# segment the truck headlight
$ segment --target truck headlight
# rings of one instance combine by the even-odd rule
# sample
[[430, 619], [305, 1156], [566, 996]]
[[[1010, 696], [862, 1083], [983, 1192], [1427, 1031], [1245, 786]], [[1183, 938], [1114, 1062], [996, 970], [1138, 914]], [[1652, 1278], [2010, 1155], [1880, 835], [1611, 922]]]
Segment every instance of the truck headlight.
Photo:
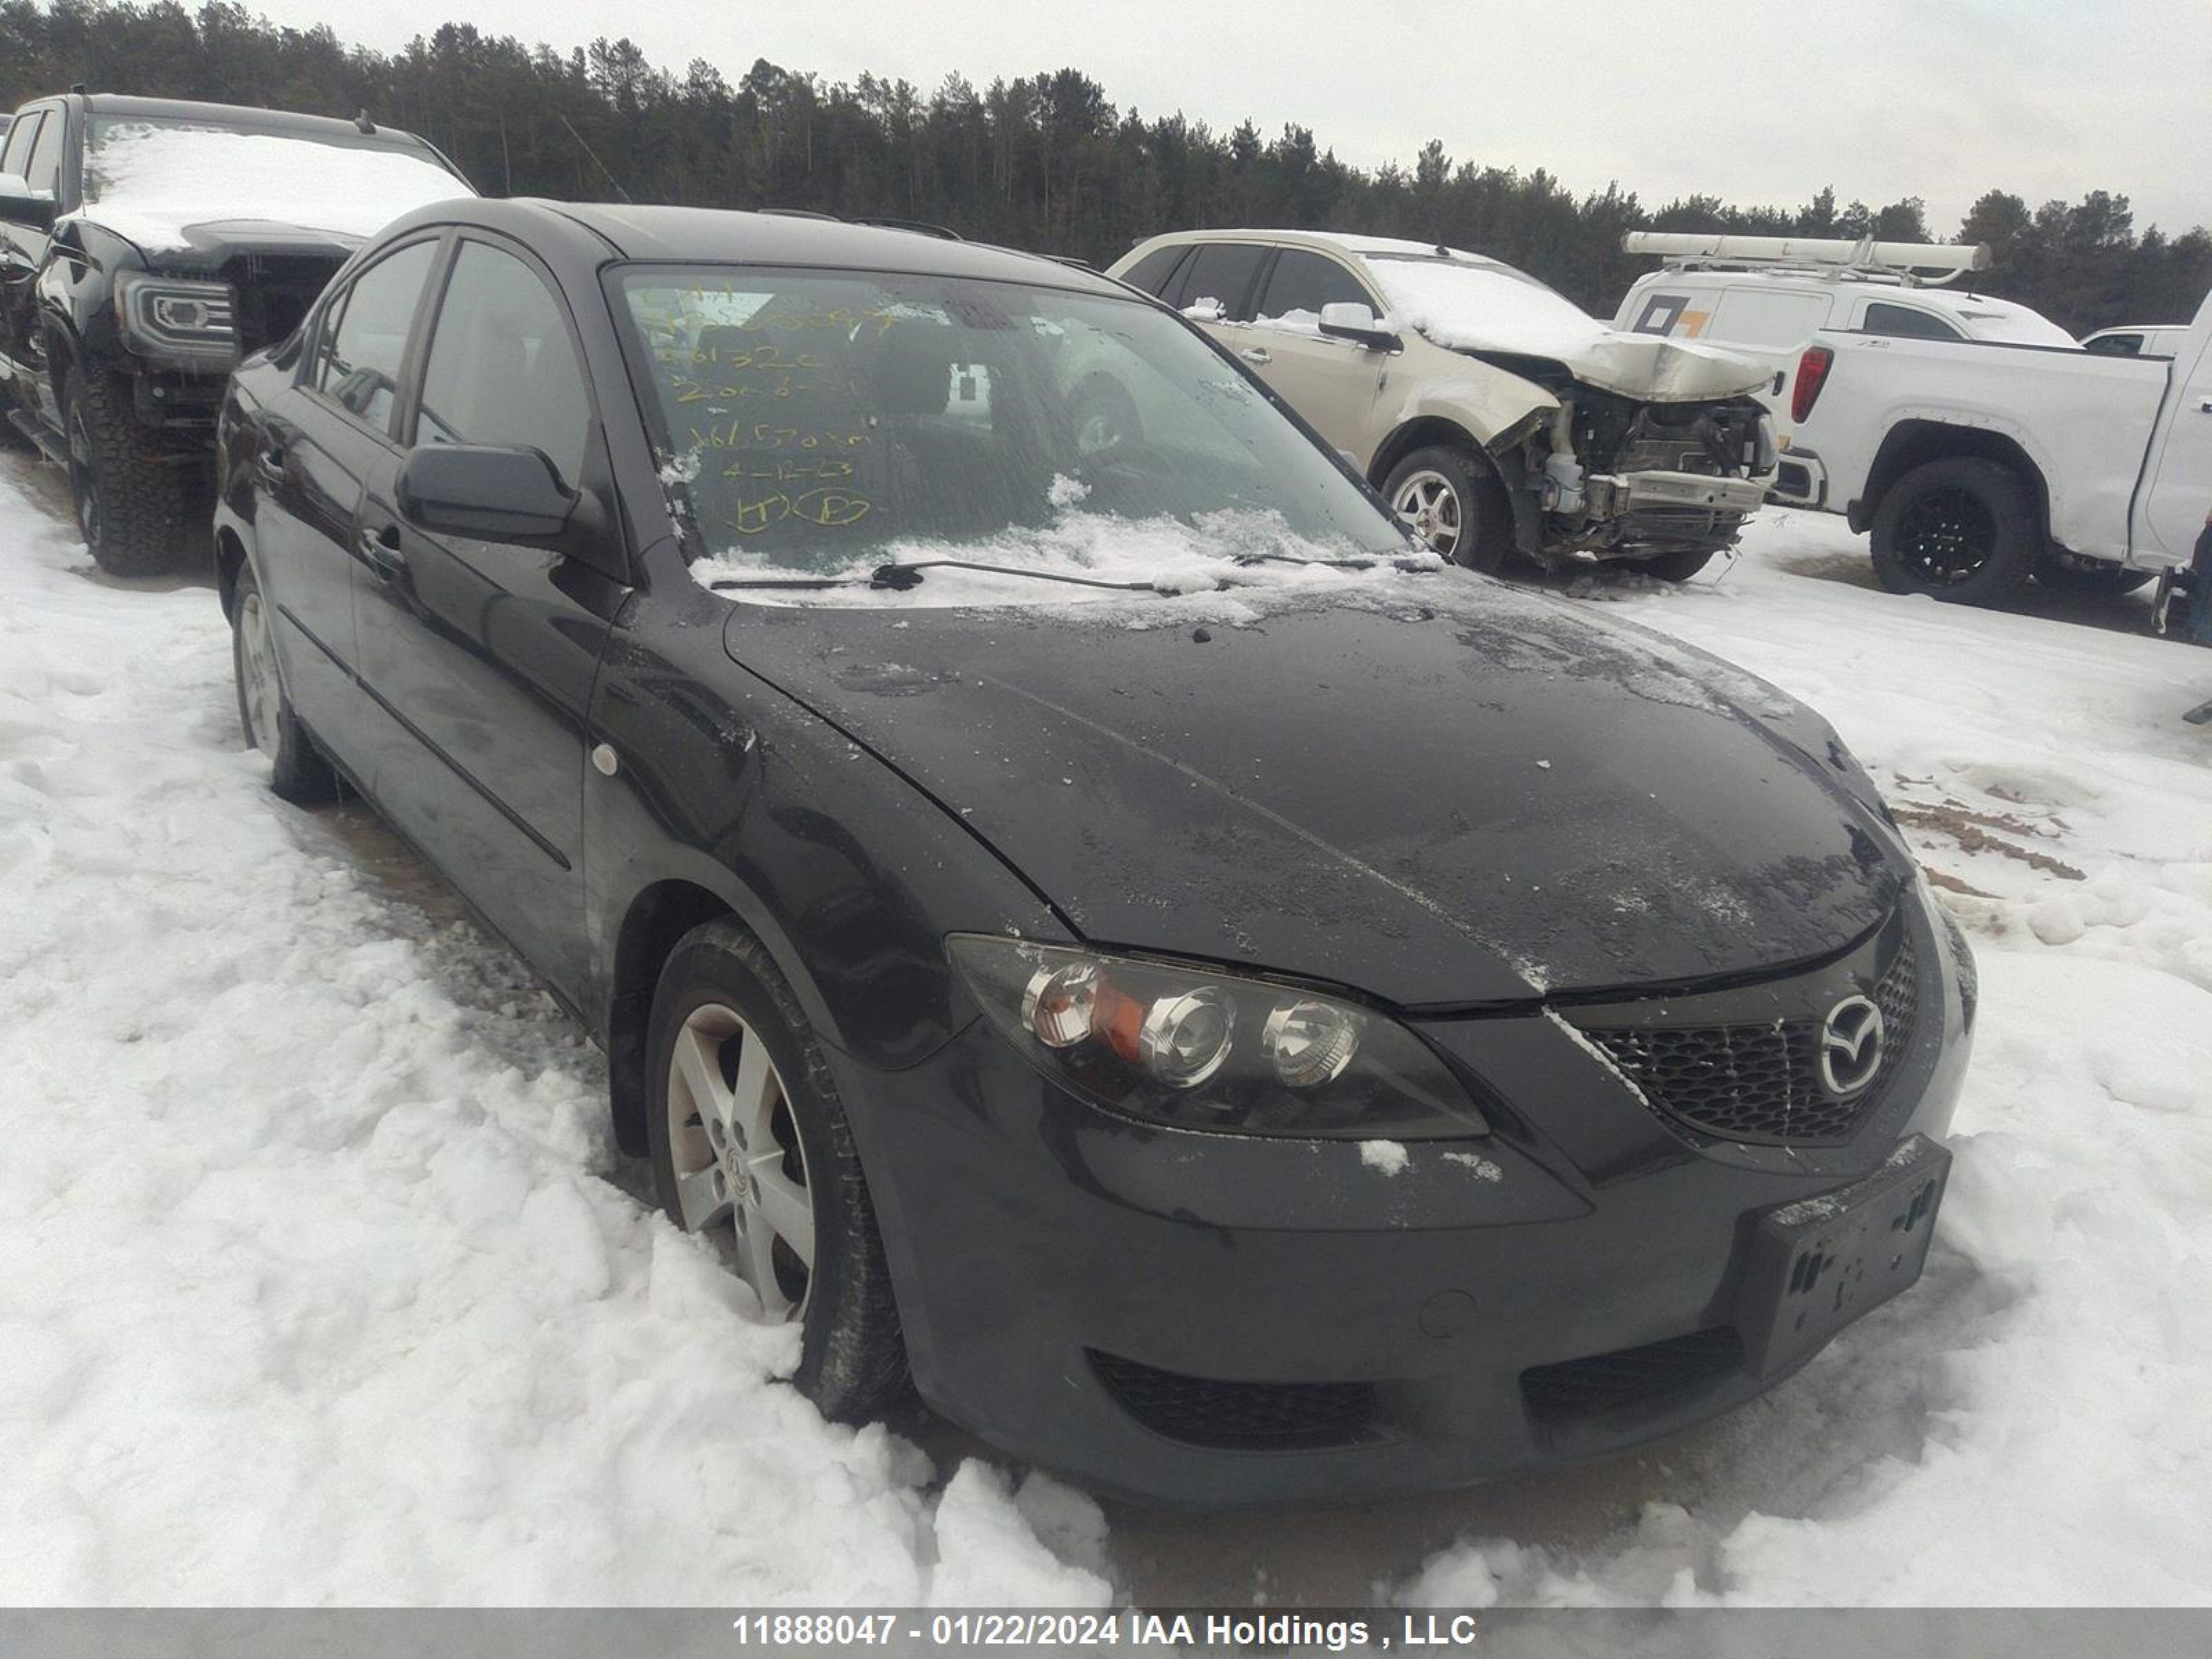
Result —
[[1394, 1019], [1370, 1007], [1310, 989], [1217, 970], [986, 935], [952, 935], [946, 948], [956, 970], [995, 1030], [1047, 1074], [1109, 1110], [1181, 1128], [1299, 1139], [1445, 1139], [1487, 1135], [1490, 1126], [1468, 1089], [1428, 1046]]
[[125, 344], [143, 356], [228, 362], [235, 355], [237, 342], [232, 293], [226, 283], [166, 278], [137, 271], [119, 275], [117, 283], [118, 313]]

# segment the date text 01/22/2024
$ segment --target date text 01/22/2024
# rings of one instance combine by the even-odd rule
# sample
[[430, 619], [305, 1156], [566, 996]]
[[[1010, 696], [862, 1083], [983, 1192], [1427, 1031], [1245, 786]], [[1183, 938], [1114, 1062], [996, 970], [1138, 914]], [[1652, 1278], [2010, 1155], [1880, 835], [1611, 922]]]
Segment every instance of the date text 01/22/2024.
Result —
[[731, 1626], [738, 1644], [777, 1648], [959, 1647], [1182, 1648], [1198, 1641], [1211, 1648], [1309, 1646], [1332, 1651], [1471, 1648], [1478, 1639], [1477, 1619], [1470, 1613], [1401, 1614], [1393, 1630], [1381, 1619], [1361, 1614], [1182, 1613], [1123, 1609], [1109, 1612], [971, 1611], [921, 1614], [784, 1612], [742, 1613]]

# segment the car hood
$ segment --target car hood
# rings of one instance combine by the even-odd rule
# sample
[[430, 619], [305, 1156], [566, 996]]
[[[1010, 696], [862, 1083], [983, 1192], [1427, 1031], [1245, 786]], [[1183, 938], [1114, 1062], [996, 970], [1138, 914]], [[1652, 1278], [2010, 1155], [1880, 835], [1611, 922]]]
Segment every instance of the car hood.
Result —
[[1911, 872], [1865, 778], [1820, 720], [1764, 683], [1642, 629], [1589, 618], [1580, 605], [1451, 571], [1382, 580], [1358, 601], [1321, 605], [1291, 592], [1237, 597], [1210, 623], [1204, 603], [1170, 599], [980, 610], [737, 606], [724, 635], [734, 660], [811, 708], [930, 794], [1020, 873], [1091, 943], [1268, 969], [1351, 986], [1402, 1006], [1467, 1006], [1576, 991], [1681, 985], [1782, 968], [1832, 954], [1887, 917]]
[[151, 268], [178, 276], [216, 271], [240, 254], [313, 258], [326, 262], [333, 271], [361, 246], [365, 238], [343, 232], [308, 228], [267, 219], [184, 219], [139, 210], [104, 215], [95, 207], [73, 216], [88, 227], [132, 243]]
[[1542, 343], [1550, 349], [1539, 350], [1527, 340], [1469, 338], [1463, 332], [1447, 343], [1453, 349], [1522, 372], [1531, 357], [1556, 364], [1577, 380], [1616, 394], [1646, 402], [1697, 402], [1745, 394], [1759, 388], [1771, 376], [1771, 369], [1742, 356], [1713, 346], [1595, 326], [1585, 334]]

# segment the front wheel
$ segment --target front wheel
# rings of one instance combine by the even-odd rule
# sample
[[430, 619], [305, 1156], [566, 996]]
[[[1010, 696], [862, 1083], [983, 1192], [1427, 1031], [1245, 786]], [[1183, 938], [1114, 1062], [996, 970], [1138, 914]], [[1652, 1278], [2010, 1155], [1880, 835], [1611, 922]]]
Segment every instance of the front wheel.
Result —
[[185, 495], [183, 463], [162, 453], [138, 423], [124, 381], [73, 365], [65, 377], [64, 398], [70, 487], [81, 531], [97, 566], [112, 575], [137, 578], [161, 573], [174, 564]]
[[1667, 582], [1684, 582], [1699, 574], [1722, 550], [1717, 548], [1689, 548], [1675, 550], [1630, 562], [1627, 568]]
[[1946, 601], [1984, 605], [1999, 602], [2014, 592], [2032, 573], [2041, 538], [2038, 515], [2026, 485], [2015, 472], [1998, 462], [1976, 458], [1954, 458], [1925, 463], [1903, 476], [1884, 497], [1871, 526], [1871, 552], [1877, 577], [1890, 592], [1927, 594]]
[[319, 750], [293, 711], [283, 684], [276, 659], [270, 608], [260, 592], [250, 562], [240, 568], [233, 601], [234, 665], [241, 725], [249, 745], [260, 750], [271, 762], [270, 787], [283, 799], [304, 805], [337, 799], [339, 786], [334, 769]]
[[731, 920], [704, 923], [679, 940], [659, 975], [648, 1032], [648, 1135], [659, 1194], [668, 1216], [683, 1230], [720, 1238], [770, 1322], [799, 1322], [804, 1334], [794, 1383], [831, 1420], [857, 1422], [876, 1415], [907, 1389], [906, 1356], [885, 1255], [851, 1128], [826, 1063], [794, 994], [760, 944]]
[[1487, 574], [1501, 575], [1516, 562], [1511, 504], [1502, 482], [1482, 459], [1465, 449], [1439, 446], [1416, 450], [1398, 462], [1387, 477], [1382, 493], [1389, 505], [1433, 551], [1451, 561]]

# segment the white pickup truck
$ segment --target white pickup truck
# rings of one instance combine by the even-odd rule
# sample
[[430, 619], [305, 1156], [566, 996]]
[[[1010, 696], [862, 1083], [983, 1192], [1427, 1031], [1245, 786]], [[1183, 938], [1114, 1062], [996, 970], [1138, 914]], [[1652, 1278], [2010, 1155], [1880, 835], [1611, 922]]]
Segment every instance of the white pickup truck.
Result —
[[[1770, 361], [1775, 372], [1764, 392], [1783, 433], [1774, 501], [1839, 513], [1870, 537], [1876, 574], [1889, 589], [1978, 604], [1999, 600], [2027, 579], [2075, 591], [2122, 592], [2189, 561], [2212, 503], [2212, 300], [2198, 313], [2171, 361], [2087, 352], [2021, 307], [1898, 283], [1871, 259], [1869, 245], [1632, 234], [1627, 250], [1668, 255], [1676, 265], [1639, 280], [1621, 306], [1618, 327], [1692, 336]], [[1986, 265], [1981, 250], [1935, 246], [1892, 251], [1889, 260], [1918, 258], [1959, 272]], [[1788, 295], [1817, 295], [1794, 313], [1790, 340], [1741, 338], [1782, 311]], [[1730, 326], [1730, 294], [1756, 294], [1757, 304], [1733, 306], [1747, 325]], [[1907, 309], [1935, 320], [1905, 322]]]

